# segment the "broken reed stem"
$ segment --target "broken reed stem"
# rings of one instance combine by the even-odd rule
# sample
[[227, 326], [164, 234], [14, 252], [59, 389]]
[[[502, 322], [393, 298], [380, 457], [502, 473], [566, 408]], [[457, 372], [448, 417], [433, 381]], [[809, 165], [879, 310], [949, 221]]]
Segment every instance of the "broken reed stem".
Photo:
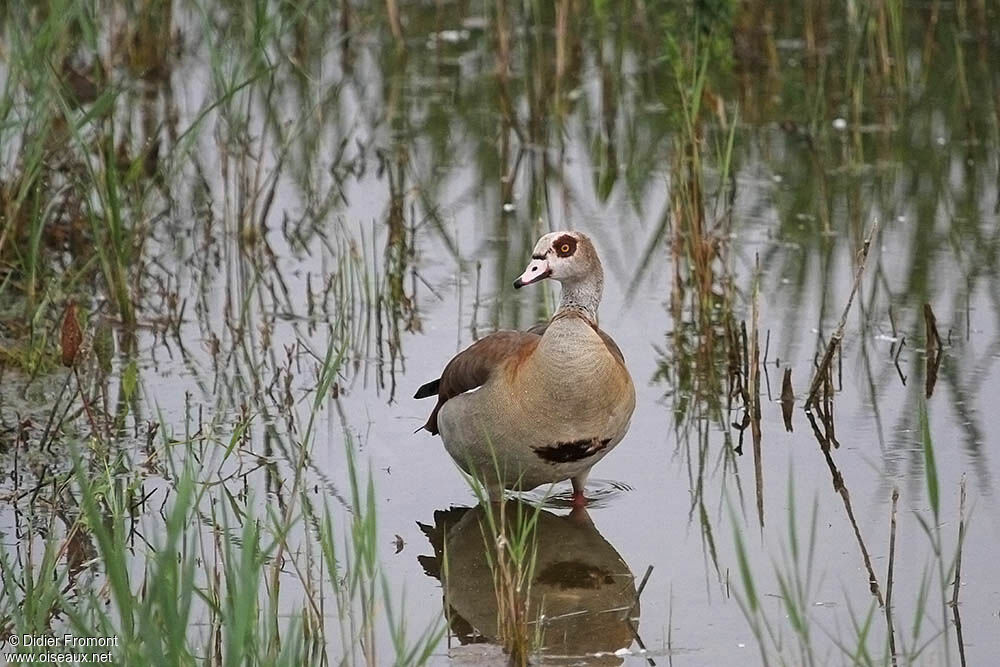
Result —
[[926, 351], [929, 355], [932, 351], [936, 354], [942, 346], [941, 339], [936, 324], [936, 318], [929, 303], [925, 303], [923, 307], [923, 313], [925, 322], [926, 336]]
[[781, 407], [784, 424], [787, 432], [793, 432], [792, 417], [795, 400], [791, 377], [791, 368], [789, 367], [784, 369], [781, 394]]
[[894, 488], [892, 494], [892, 502], [890, 520], [890, 532], [889, 555], [885, 602], [885, 608], [891, 661], [893, 666], [897, 665], [893, 623], [892, 616], [892, 593], [893, 581], [897, 517], [897, 507], [899, 495], [898, 488]]
[[[861, 552], [865, 568], [868, 575], [870, 591], [877, 601], [880, 608], [885, 608], [885, 603], [871, 561], [870, 554], [864, 542], [854, 513], [850, 495], [843, 477], [832, 457], [830, 442], [827, 437], [817, 424], [815, 414], [810, 410], [805, 413], [829, 468], [834, 489], [841, 497], [850, 523], [852, 527]], [[817, 412], [825, 422], [827, 417], [820, 408]], [[825, 426], [827, 434], [830, 430]]]
[[752, 357], [750, 361], [749, 390], [750, 405], [749, 406], [751, 430], [753, 444], [757, 511], [760, 528], [764, 527], [763, 482], [761, 443], [760, 376], [759, 315], [759, 255], [756, 259], [752, 296], [751, 350]]
[[751, 329], [751, 349], [752, 357], [749, 363], [749, 390], [751, 417], [759, 423], [760, 417], [759, 389], [760, 375], [759, 321], [759, 257], [758, 257], [753, 281]]
[[961, 620], [959, 609], [959, 594], [961, 578], [961, 570], [962, 556], [965, 534], [966, 479], [963, 474], [960, 485], [960, 516], [958, 540], [952, 598], [950, 603], [952, 608], [961, 665], [965, 667], [966, 661]]
[[907, 377], [903, 373], [899, 363], [899, 357], [903, 348], [906, 343], [905, 335], [901, 337], [899, 345], [896, 349], [893, 359], [894, 365], [901, 380], [904, 387], [906, 386]]
[[929, 303], [925, 303], [923, 309], [926, 330], [925, 357], [925, 398], [931, 398], [936, 384], [942, 353], [942, 344], [936, 323], [936, 318]]
[[[58, 412], [64, 393], [74, 377], [74, 373], [68, 373], [56, 399], [52, 406], [52, 410], [49, 415], [45, 428], [39, 441], [39, 450], [43, 449], [48, 442], [49, 436], [55, 421], [55, 417]], [[68, 413], [69, 407], [68, 404], [64, 416]]]
[[[880, 590], [874, 570], [871, 563], [870, 555], [865, 545], [858, 525], [855, 517], [847, 488], [842, 482], [839, 491], [844, 503], [848, 516], [861, 550], [865, 567], [869, 576], [869, 587], [870, 591], [876, 599], [880, 606], [885, 607], [885, 602]], [[828, 459], [830, 459], [829, 449], [826, 453]]]
[[879, 225], [877, 217], [873, 222], [868, 235], [858, 255], [858, 264], [851, 292], [842, 314], [837, 328], [827, 346], [820, 364], [816, 371], [810, 386], [807, 399], [804, 408], [809, 409], [816, 403], [818, 393], [823, 384], [823, 378], [829, 371], [835, 350], [841, 343], [848, 316], [856, 294], [860, 286], [871, 244], [877, 233]]
[[622, 620], [629, 619], [636, 606], [639, 604], [640, 598], [644, 589], [647, 584], [653, 570], [653, 565], [650, 564], [647, 568], [643, 577], [637, 589], [632, 603], [621, 617]]
[[741, 330], [742, 360], [743, 372], [742, 370], [741, 389], [744, 406], [749, 407], [749, 365], [748, 338], [745, 321], [741, 321]]
[[965, 532], [965, 513], [966, 491], [966, 480], [963, 474], [960, 486], [960, 515], [958, 545], [956, 558], [955, 575], [953, 587], [953, 594], [951, 603], [954, 607], [958, 604], [959, 596], [959, 590], [961, 575], [961, 563]]
[[[646, 646], [638, 633], [636, 626], [631, 619], [631, 615], [638, 603], [641, 595], [650, 577], [653, 570], [653, 565], [649, 565], [636, 592], [633, 602], [626, 612], [622, 615], [621, 620], [624, 620], [630, 631], [636, 643], [643, 652], [647, 651]], [[672, 619], [672, 594], [670, 611], [671, 617], [668, 617], [668, 644], [670, 641], [670, 631], [669, 624]], [[646, 660], [647, 664], [655, 667], [656, 663], [652, 659], [647, 657]]]
[[90, 406], [90, 403], [86, 396], [82, 382], [76, 367], [74, 366], [71, 371], [76, 380], [78, 388], [78, 394], [80, 397], [93, 432], [94, 437], [100, 440], [103, 433], [98, 428], [97, 423]]

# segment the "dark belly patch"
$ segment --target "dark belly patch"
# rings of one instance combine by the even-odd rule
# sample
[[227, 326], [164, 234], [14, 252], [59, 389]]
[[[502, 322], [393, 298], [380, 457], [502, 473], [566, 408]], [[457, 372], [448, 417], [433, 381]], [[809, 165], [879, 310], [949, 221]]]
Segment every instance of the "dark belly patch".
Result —
[[592, 456], [604, 450], [612, 440], [606, 439], [601, 440], [594, 438], [574, 441], [557, 442], [551, 445], [541, 446], [533, 448], [536, 454], [542, 459], [551, 463], [565, 463], [578, 461]]
[[613, 576], [608, 570], [578, 561], [560, 561], [550, 565], [537, 575], [534, 583], [557, 587], [562, 590], [573, 589], [596, 589], [616, 583]]

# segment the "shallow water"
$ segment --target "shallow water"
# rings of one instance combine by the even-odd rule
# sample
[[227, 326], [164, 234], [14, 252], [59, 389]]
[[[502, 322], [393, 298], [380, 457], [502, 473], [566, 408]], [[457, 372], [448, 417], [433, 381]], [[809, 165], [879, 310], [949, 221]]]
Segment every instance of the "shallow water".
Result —
[[[346, 360], [314, 426], [306, 486], [346, 519], [351, 512], [344, 441], [349, 434], [374, 478], [382, 569], [412, 628], [422, 628], [445, 612], [451, 628], [431, 662], [498, 661], [497, 652], [463, 645], [491, 631], [496, 602], [468, 525], [474, 496], [436, 437], [417, 431], [432, 406], [409, 397], [459, 350], [496, 328], [524, 328], [550, 315], [558, 288], [547, 284], [512, 290], [538, 235], [570, 227], [592, 235], [608, 277], [600, 322], [621, 346], [636, 385], [637, 405], [628, 437], [593, 470], [588, 513], [569, 517], [565, 499], [540, 489], [522, 496], [541, 510], [537, 588], [557, 617], [545, 630], [548, 659], [591, 664], [751, 665], [763, 659], [743, 606], [748, 604], [735, 535], [740, 535], [760, 605], [768, 656], [803, 661], [776, 573], [793, 573], [792, 523], [804, 554], [815, 531], [806, 601], [816, 662], [850, 664], [860, 624], [872, 612], [870, 663], [885, 664], [886, 621], [870, 585], [866, 553], [881, 597], [886, 594], [892, 492], [900, 491], [892, 597], [896, 644], [923, 664], [983, 664], [1000, 651], [996, 630], [1000, 588], [991, 560], [1000, 540], [998, 436], [989, 423], [1000, 387], [1000, 201], [998, 36], [966, 26], [954, 6], [945, 7], [930, 33], [930, 7], [905, 15], [897, 40], [907, 63], [877, 77], [862, 20], [823, 13], [811, 23], [765, 12], [772, 32], [750, 26], [763, 8], [751, 2], [709, 48], [724, 50], [701, 102], [715, 106], [704, 120], [706, 235], [717, 243], [709, 296], [698, 310], [671, 203], [681, 143], [676, 76], [657, 23], [610, 10], [573, 13], [568, 32], [548, 10], [519, 8], [508, 75], [490, 21], [473, 7], [408, 9], [405, 52], [396, 50], [380, 14], [357, 10], [360, 32], [340, 42], [337, 18], [290, 28], [271, 44], [274, 72], [205, 114], [193, 151], [177, 163], [149, 211], [135, 348], [120, 342], [108, 389], [115, 396], [131, 361], [137, 361], [140, 391], [117, 442], [134, 462], [156, 460], [143, 434], [152, 420], [178, 438], [204, 422], [226, 435], [245, 414], [255, 415], [234, 458], [205, 453], [240, 491], [283, 505], [297, 453], [290, 443], [307, 431], [318, 365], [330, 345]], [[122, 125], [174, 141], [218, 94], [220, 71], [240, 83], [250, 70], [240, 42], [221, 58], [198, 10], [179, 3], [172, 22], [181, 37], [167, 76], [130, 87], [115, 106]], [[813, 371], [851, 293], [858, 249], [875, 219], [880, 222], [833, 370], [835, 447], [823, 450], [802, 406]], [[752, 330], [752, 293], [758, 260], [761, 364], [761, 444], [756, 448], [739, 399], [728, 395], [724, 319]], [[925, 408], [934, 445], [944, 561], [951, 564], [958, 540], [959, 488], [964, 478], [968, 495], [961, 568], [959, 640], [951, 607], [942, 618], [937, 560], [921, 521], [933, 524], [919, 419]], [[2, 410], [5, 426], [56, 397], [63, 376], [31, 380], [5, 369]], [[9, 548], [18, 547], [20, 483], [6, 474], [0, 529]], [[937, 379], [928, 399], [924, 304], [931, 305], [944, 346]], [[445, 523], [457, 549], [447, 584], [432, 563]], [[787, 431], [780, 400], [784, 369], [790, 369], [796, 400]], [[731, 179], [725, 179], [719, 156], [735, 123]], [[154, 465], [146, 490], [170, 487]], [[152, 508], [141, 518], [147, 533], [158, 531]], [[869, 77], [854, 89], [852, 65]], [[328, 651], [342, 654], [331, 629]]]

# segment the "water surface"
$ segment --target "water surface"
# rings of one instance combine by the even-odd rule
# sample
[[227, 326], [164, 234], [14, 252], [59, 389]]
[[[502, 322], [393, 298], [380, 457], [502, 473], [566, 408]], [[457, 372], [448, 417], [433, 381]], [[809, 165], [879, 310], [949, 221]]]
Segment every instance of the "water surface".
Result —
[[[592, 473], [589, 512], [573, 516], [541, 488], [523, 499], [542, 504], [535, 591], [556, 617], [579, 610], [579, 620], [549, 619], [543, 657], [580, 663], [706, 665], [788, 662], [889, 664], [885, 611], [892, 491], [899, 490], [892, 598], [894, 640], [901, 664], [983, 664], [996, 654], [1000, 584], [991, 562], [1000, 539], [998, 438], [990, 420], [1000, 389], [1000, 159], [1000, 66], [995, 7], [887, 3], [886, 10], [798, 3], [786, 13], [752, 1], [728, 12], [687, 15], [652, 2], [617, 6], [446, 4], [404, 7], [405, 35], [400, 46], [380, 9], [279, 16], [260, 38], [227, 3], [177, 3], [169, 20], [173, 46], [156, 75], [139, 76], [120, 64], [113, 120], [130, 151], [161, 141], [162, 179], [128, 205], [144, 245], [133, 283], [139, 323], [133, 338], [121, 334], [110, 293], [95, 283], [90, 326], [108, 320], [119, 337], [106, 393], [119, 397], [130, 364], [138, 371], [138, 394], [114, 439], [132, 465], [150, 470], [144, 489], [168, 495], [172, 476], [154, 464], [170, 445], [207, 425], [224, 440], [251, 415], [234, 457], [204, 444], [205, 468], [239, 495], [284, 508], [324, 353], [333, 347], [344, 362], [317, 418], [304, 488], [345, 520], [352, 514], [344, 441], [374, 478], [382, 571], [411, 628], [423, 628], [446, 613], [449, 630], [431, 662], [502, 659], [479, 642], [494, 641], [496, 600], [476, 547], [475, 497], [437, 439], [416, 430], [432, 407], [409, 397], [458, 351], [497, 328], [524, 328], [551, 315], [557, 286], [511, 287], [541, 233], [571, 227], [592, 236], [607, 270], [601, 324], [621, 346], [636, 385], [637, 406], [628, 436]], [[876, 219], [879, 225], [831, 372], [832, 421], [814, 428], [802, 407], [817, 364], [851, 294], [861, 246]], [[2, 419], [9, 433], [25, 413], [41, 424], [64, 379], [57, 370], [32, 378], [12, 367], [3, 371]], [[0, 525], [8, 550], [22, 548], [24, 489], [45, 458], [33, 452], [31, 471], [6, 448]], [[946, 607], [931, 538], [923, 526], [939, 524], [946, 566], [955, 558], [962, 482], [968, 491], [958, 607]], [[760, 439], [756, 445], [738, 386], [756, 322], [759, 333]], [[791, 622], [780, 582], [798, 570], [804, 579], [812, 652], [803, 651]], [[920, 417], [927, 414], [940, 490], [939, 521], [931, 511]], [[939, 365], [928, 355], [927, 303], [941, 338]], [[288, 613], [301, 608], [300, 581], [285, 567]], [[695, 164], [684, 125], [696, 102], [699, 157]], [[442, 534], [455, 544], [452, 578], [441, 578]], [[752, 610], [736, 544], [742, 545], [760, 607]], [[780, 398], [787, 368], [795, 395], [788, 429]], [[329, 613], [327, 651], [335, 663], [344, 652]], [[139, 519], [147, 532], [160, 530], [152, 503]], [[88, 433], [87, 415], [77, 414], [66, 433]], [[702, 94], [691, 94], [701, 62], [707, 62]], [[83, 45], [74, 55], [87, 67], [94, 57]], [[380, 635], [380, 656], [393, 654], [387, 635]], [[21, 308], [7, 291], [5, 311]], [[18, 169], [9, 151], [3, 169]]]

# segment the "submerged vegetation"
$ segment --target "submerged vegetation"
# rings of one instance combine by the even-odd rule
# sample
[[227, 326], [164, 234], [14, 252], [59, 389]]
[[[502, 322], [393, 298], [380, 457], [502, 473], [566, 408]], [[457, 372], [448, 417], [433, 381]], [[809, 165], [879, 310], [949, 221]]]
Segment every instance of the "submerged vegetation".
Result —
[[[490, 644], [514, 661], [681, 662], [687, 650], [720, 664], [745, 661], [749, 643], [764, 664], [967, 664], [1000, 652], [990, 628], [997, 601], [988, 564], [999, 539], [992, 520], [967, 522], [973, 506], [992, 516], [996, 440], [987, 409], [1000, 384], [1000, 41], [998, 8], [982, 0], [952, 3], [731, 1], [312, 3], [295, 0], [43, 0], [0, 7], [0, 641], [25, 634], [115, 638], [118, 664], [424, 664]], [[511, 296], [509, 286], [542, 229], [582, 228], [602, 250], [611, 294], [603, 319], [622, 343], [641, 401], [630, 436], [597, 472], [591, 513], [565, 513], [558, 488], [496, 504], [472, 498], [438, 446], [414, 435], [413, 377], [495, 327], [527, 327], [550, 313], [551, 293]], [[426, 536], [435, 555], [413, 557]]]

